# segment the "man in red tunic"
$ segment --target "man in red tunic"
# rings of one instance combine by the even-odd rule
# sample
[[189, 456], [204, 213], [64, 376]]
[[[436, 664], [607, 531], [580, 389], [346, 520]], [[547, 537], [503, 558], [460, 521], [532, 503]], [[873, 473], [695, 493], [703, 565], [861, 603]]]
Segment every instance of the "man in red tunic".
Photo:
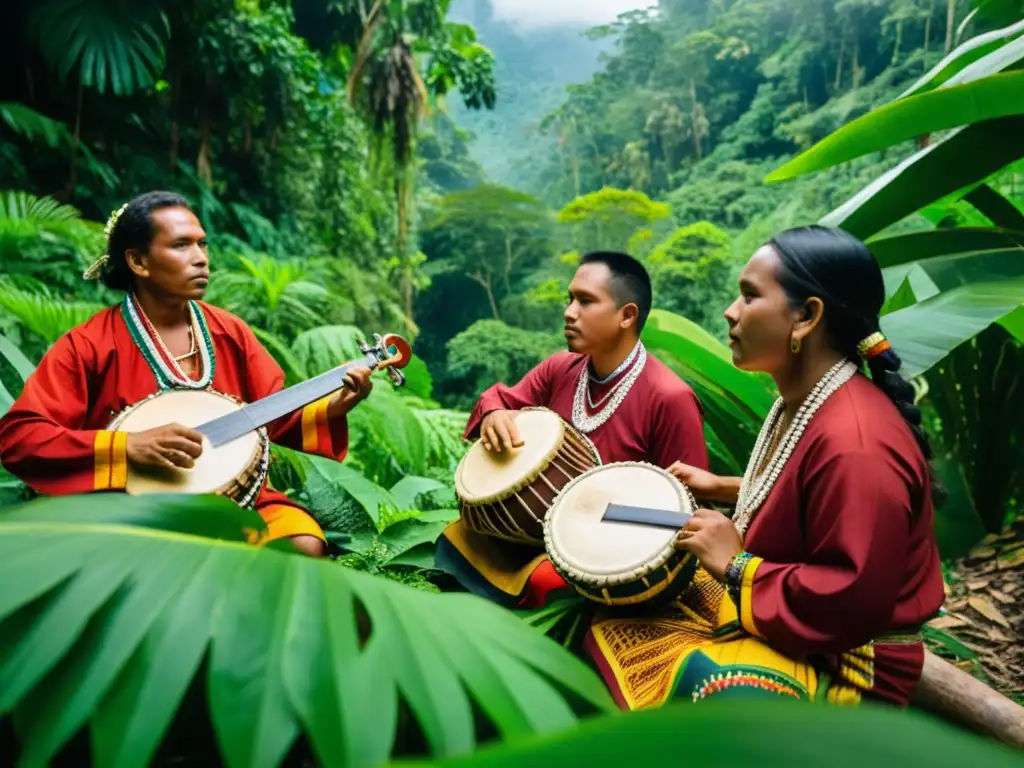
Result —
[[[0, 464], [39, 493], [52, 495], [124, 490], [128, 466], [188, 469], [202, 453], [202, 434], [176, 423], [140, 432], [126, 433], [106, 428], [115, 414], [150, 395], [172, 388], [211, 388], [251, 403], [282, 389], [285, 374], [240, 318], [201, 302], [210, 276], [206, 234], [184, 198], [171, 192], [151, 192], [135, 198], [112, 216], [108, 226], [108, 252], [85, 275], [100, 277], [108, 287], [127, 292], [122, 304], [102, 311], [61, 337], [45, 355], [15, 403], [0, 420]], [[340, 391], [266, 426], [271, 442], [342, 461], [349, 447], [346, 414], [370, 393], [369, 369], [350, 370]], [[254, 505], [269, 527], [269, 539], [289, 538], [300, 551], [317, 557], [325, 551], [325, 536], [316, 521], [290, 498], [264, 484]]]
[[[708, 463], [701, 406], [693, 390], [672, 371], [648, 353], [639, 338], [652, 306], [651, 280], [643, 266], [629, 255], [615, 252], [596, 252], [585, 255], [569, 287], [569, 302], [564, 315], [568, 351], [557, 353], [536, 366], [516, 385], [495, 384], [481, 395], [470, 417], [463, 437], [470, 439], [479, 437], [487, 450], [506, 451], [522, 443], [511, 412], [529, 406], [548, 407], [587, 436], [600, 454], [602, 463], [643, 461], [666, 469], [676, 461], [707, 469]], [[471, 591], [507, 605], [530, 607], [544, 602], [565, 585], [543, 554], [470, 532], [460, 521], [452, 525], [438, 541], [437, 562]]]

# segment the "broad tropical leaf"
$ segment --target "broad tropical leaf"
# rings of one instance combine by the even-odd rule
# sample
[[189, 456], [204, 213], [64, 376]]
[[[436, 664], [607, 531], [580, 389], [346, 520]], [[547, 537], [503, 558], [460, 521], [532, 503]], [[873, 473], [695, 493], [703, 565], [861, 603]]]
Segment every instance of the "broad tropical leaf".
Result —
[[742, 472], [762, 423], [774, 400], [773, 385], [763, 377], [742, 372], [732, 364], [730, 352], [702, 328], [680, 316], [661, 310], [653, 310], [643, 331], [643, 342], [653, 354], [676, 371], [697, 393], [705, 412], [706, 430], [710, 447], [722, 463], [717, 466], [718, 471]]
[[939, 87], [967, 67], [1006, 45], [1010, 41], [1024, 33], [1024, 19], [1010, 26], [973, 37], [952, 51], [930, 71], [897, 98], [901, 99]]
[[291, 386], [310, 378], [303, 362], [292, 351], [284, 340], [274, 334], [257, 327], [252, 327], [253, 333], [266, 348], [282, 368], [285, 373], [285, 386]]
[[[347, 512], [347, 497], [351, 498], [368, 517], [375, 527], [379, 525], [382, 513], [386, 509], [394, 510], [400, 508], [398, 500], [387, 490], [381, 487], [347, 464], [315, 456], [308, 456], [307, 482], [310, 493], [314, 500], [314, 510], [318, 515], [334, 525], [330, 527], [348, 532], [356, 527], [338, 523], [342, 520], [349, 519], [351, 514]], [[321, 492], [321, 485], [325, 483], [328, 487]]]
[[[937, 532], [952, 528], [965, 532], [984, 525], [983, 532], [1000, 532], [1008, 510], [1021, 501], [1021, 490], [1024, 479], [1024, 413], [1019, 405], [1024, 385], [1024, 353], [1019, 342], [1009, 336], [1004, 328], [996, 326], [983, 331], [968, 343], [961, 345], [927, 374], [928, 397], [941, 420], [942, 428], [937, 445], [951, 466], [944, 476], [960, 471], [967, 498], [949, 503], [938, 513]], [[962, 544], [969, 547], [979, 540], [964, 536]]]
[[39, 138], [47, 145], [53, 149], [63, 144], [70, 144], [72, 135], [66, 124], [52, 119], [41, 114], [20, 103], [10, 102], [0, 102], [0, 119], [14, 131], [31, 140]]
[[[66, 497], [50, 501], [46, 517], [32, 520], [35, 503], [0, 519], [0, 559], [5, 587], [0, 596], [0, 715], [13, 713], [24, 765], [44, 764], [83, 727], [89, 728], [95, 764], [118, 767], [147, 764], [182, 704], [184, 694], [198, 674], [219, 751], [227, 766], [276, 766], [300, 736], [305, 736], [323, 766], [374, 766], [386, 762], [404, 726], [399, 715], [401, 701], [424, 738], [427, 752], [438, 756], [466, 754], [478, 743], [480, 722], [506, 739], [556, 731], [575, 725], [578, 714], [614, 709], [599, 679], [576, 658], [504, 610], [468, 595], [431, 595], [320, 560], [187, 533], [189, 514], [196, 530], [208, 529], [211, 516], [231, 516], [208, 499], [192, 497], [179, 503], [176, 524], [133, 525], [101, 522], [109, 497]], [[159, 519], [160, 504], [150, 508]]]
[[292, 350], [296, 358], [305, 368], [309, 376], [317, 375], [361, 356], [358, 345], [360, 340], [368, 341], [366, 335], [359, 329], [352, 326], [332, 325], [315, 327], [298, 335], [292, 345]]
[[829, 168], [867, 154], [891, 147], [921, 135], [1024, 113], [1024, 70], [990, 76], [960, 85], [946, 87], [890, 103], [856, 119], [831, 134], [806, 151], [769, 174], [765, 181], [774, 182]]
[[466, 758], [406, 764], [435, 768], [518, 768], [522, 766], [633, 765], [756, 766], [763, 768], [828, 765], [832, 768], [862, 768], [866, 766], [926, 765], [930, 768], [962, 768], [966, 765], [1005, 768], [1021, 765], [1019, 752], [922, 714], [868, 705], [855, 708], [811, 705], [790, 701], [735, 698], [717, 702], [672, 704], [661, 708], [588, 721], [572, 731], [512, 744], [490, 747]]
[[917, 152], [884, 174], [839, 207], [821, 219], [820, 224], [842, 228], [863, 239], [869, 237], [927, 205], [954, 193], [965, 194], [989, 176], [1024, 156], [1024, 144], [1016, 138], [1024, 134], [1024, 116], [1015, 116], [973, 125], [957, 130], [945, 139]]
[[104, 308], [102, 304], [87, 302], [68, 302], [18, 289], [11, 282], [0, 279], [0, 308], [17, 318], [22, 325], [45, 340], [47, 344], [52, 344], [62, 335], [72, 328], [84, 322]]
[[966, 256], [983, 253], [1018, 253], [1022, 258], [1021, 264], [1024, 269], [1024, 231], [1005, 230], [992, 228], [966, 228], [961, 228], [923, 231], [872, 240], [867, 244], [881, 267], [885, 268], [906, 263], [947, 256]]
[[992, 224], [1000, 228], [1024, 231], [1024, 213], [1011, 201], [992, 188], [989, 184], [981, 184], [964, 196], [963, 201], [970, 204], [980, 213], [989, 219]]
[[949, 290], [882, 318], [882, 329], [902, 358], [904, 374], [908, 376], [920, 375], [928, 370], [957, 347], [994, 323], [1013, 312], [1024, 303], [1024, 276], [1019, 278], [992, 283], [973, 283]]

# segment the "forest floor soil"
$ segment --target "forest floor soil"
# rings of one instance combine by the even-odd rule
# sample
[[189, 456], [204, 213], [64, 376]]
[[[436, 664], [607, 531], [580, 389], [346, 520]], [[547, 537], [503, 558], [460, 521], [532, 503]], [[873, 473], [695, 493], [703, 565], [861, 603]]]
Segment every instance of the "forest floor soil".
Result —
[[948, 576], [945, 614], [928, 623], [932, 630], [926, 634], [930, 648], [1014, 700], [1024, 705], [1024, 512], [1002, 534], [989, 536], [966, 556], [956, 562]]

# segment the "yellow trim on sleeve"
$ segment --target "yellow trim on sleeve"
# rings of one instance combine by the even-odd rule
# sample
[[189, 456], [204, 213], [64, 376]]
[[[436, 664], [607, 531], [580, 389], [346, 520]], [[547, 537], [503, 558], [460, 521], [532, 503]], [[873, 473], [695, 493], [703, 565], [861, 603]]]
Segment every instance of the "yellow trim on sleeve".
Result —
[[110, 489], [120, 490], [124, 490], [127, 483], [127, 465], [126, 446], [128, 434], [124, 432], [117, 431], [113, 435], [111, 454], [110, 485]]
[[757, 570], [764, 559], [757, 557], [752, 557], [747, 563], [743, 571], [740, 593], [740, 619], [742, 627], [750, 634], [763, 639], [756, 626], [753, 615], [752, 606], [752, 596], [753, 584]]
[[319, 439], [318, 435], [319, 427], [327, 423], [327, 409], [331, 396], [329, 395], [305, 406], [302, 411], [302, 451], [307, 452], [315, 452], [319, 446]]
[[107, 430], [101, 430], [96, 433], [94, 441], [94, 490], [106, 490], [110, 487], [111, 473], [111, 449], [114, 433]]

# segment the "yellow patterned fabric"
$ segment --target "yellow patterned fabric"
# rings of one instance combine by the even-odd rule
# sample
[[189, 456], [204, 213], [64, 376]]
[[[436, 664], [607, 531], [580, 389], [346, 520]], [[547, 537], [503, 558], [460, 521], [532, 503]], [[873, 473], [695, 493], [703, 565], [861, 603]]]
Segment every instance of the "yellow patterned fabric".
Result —
[[839, 678], [833, 681], [810, 664], [785, 657], [743, 629], [736, 607], [721, 585], [700, 568], [693, 584], [675, 604], [647, 617], [619, 616], [607, 612], [596, 617], [584, 645], [622, 709], [633, 710], [660, 706], [675, 697], [697, 701], [720, 696], [785, 696], [802, 700], [814, 700], [823, 694], [830, 703], [852, 705], [860, 702], [860, 689], [871, 689], [870, 646], [844, 655]]

